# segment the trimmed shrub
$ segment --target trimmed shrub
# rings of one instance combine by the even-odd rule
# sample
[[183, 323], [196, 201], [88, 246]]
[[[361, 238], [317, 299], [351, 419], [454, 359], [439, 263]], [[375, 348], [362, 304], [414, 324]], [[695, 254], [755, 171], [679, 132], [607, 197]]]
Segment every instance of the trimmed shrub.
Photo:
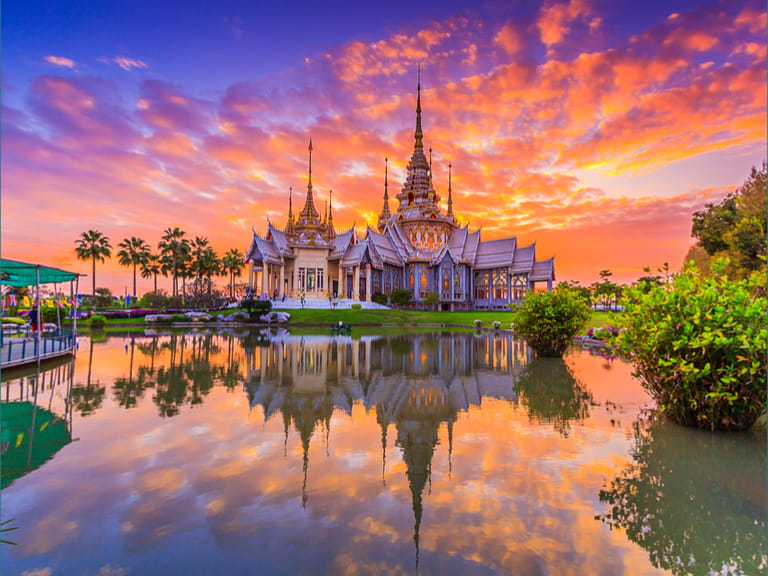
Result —
[[90, 328], [95, 329], [99, 329], [104, 328], [107, 322], [106, 318], [102, 315], [98, 314], [93, 314], [88, 321]]
[[537, 356], [548, 357], [560, 357], [565, 353], [573, 338], [583, 327], [590, 316], [589, 306], [579, 293], [567, 287], [561, 287], [551, 292], [529, 292], [516, 311], [514, 322], [517, 334], [526, 340]]
[[394, 305], [399, 306], [404, 306], [408, 305], [411, 301], [412, 297], [412, 293], [408, 290], [404, 289], [394, 289], [390, 295], [390, 300]]
[[350, 308], [353, 310], [358, 310], [362, 309], [362, 305], [358, 303], [354, 303], [350, 305]]
[[474, 325], [476, 329], [480, 329], [482, 325], [482, 321], [480, 319], [476, 319], [474, 320], [473, 321], [473, 325]]
[[726, 274], [728, 260], [719, 260], [712, 265], [712, 277], [702, 277], [695, 266], [688, 263], [681, 273], [675, 276], [670, 285], [652, 287], [648, 293], [637, 287], [629, 289], [622, 331], [617, 340], [619, 349], [629, 356], [635, 367], [635, 372], [659, 407], [672, 420], [683, 425], [712, 430], [741, 430], [749, 428], [766, 410], [766, 315], [765, 280], [756, 273], [746, 280], [729, 281]]
[[371, 299], [373, 302], [382, 305], [386, 305], [387, 303], [387, 295], [380, 292], [375, 292], [377, 293], [372, 294]]
[[499, 321], [493, 321], [492, 325], [494, 329], [498, 330], [501, 326], [501, 322]]

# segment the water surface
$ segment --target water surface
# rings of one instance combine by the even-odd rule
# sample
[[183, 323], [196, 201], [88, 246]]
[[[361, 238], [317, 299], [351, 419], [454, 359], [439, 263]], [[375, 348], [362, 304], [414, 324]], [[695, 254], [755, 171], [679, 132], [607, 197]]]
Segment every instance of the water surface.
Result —
[[383, 336], [306, 336], [253, 331], [235, 334], [187, 333], [82, 339], [74, 366], [55, 367], [45, 376], [16, 378], [3, 383], [2, 401], [28, 401], [66, 422], [72, 441], [50, 447], [49, 459], [3, 482], [1, 517], [20, 529], [6, 535], [18, 544], [0, 547], [3, 574], [48, 575], [203, 574], [506, 574], [529, 575], [761, 574], [765, 573], [766, 449], [764, 434], [717, 435], [681, 429], [653, 417], [653, 405], [625, 363], [574, 350], [564, 360], [532, 359], [526, 347], [506, 334], [466, 333]]

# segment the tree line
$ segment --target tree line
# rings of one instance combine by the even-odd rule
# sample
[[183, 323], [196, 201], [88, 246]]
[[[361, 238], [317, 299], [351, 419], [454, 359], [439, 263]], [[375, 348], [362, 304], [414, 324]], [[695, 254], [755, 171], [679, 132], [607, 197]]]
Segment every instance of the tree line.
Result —
[[[221, 258], [205, 236], [187, 237], [186, 232], [177, 227], [169, 227], [164, 231], [155, 251], [143, 238], [132, 236], [124, 239], [118, 243], [116, 255], [120, 265], [132, 268], [133, 280], [133, 298], [137, 296], [136, 282], [139, 272], [143, 278], [152, 278], [154, 282], [154, 292], [158, 292], [157, 283], [158, 275], [172, 278], [172, 297], [187, 294], [187, 280], [191, 280], [191, 290], [196, 293], [205, 292], [210, 296], [213, 290], [213, 276], [229, 276], [229, 296], [233, 299], [235, 278], [241, 276], [244, 256], [237, 248], [231, 249]], [[112, 257], [113, 247], [108, 236], [97, 230], [89, 230], [82, 233], [75, 241], [75, 252], [78, 259], [92, 262], [92, 294], [96, 295], [96, 261], [103, 262]]]

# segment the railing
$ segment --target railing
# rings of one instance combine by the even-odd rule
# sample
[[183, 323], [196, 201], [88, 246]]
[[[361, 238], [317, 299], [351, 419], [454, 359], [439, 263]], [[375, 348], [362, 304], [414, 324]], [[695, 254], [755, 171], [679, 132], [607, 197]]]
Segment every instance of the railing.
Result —
[[32, 338], [4, 338], [2, 342], [2, 352], [0, 358], [0, 363], [4, 366], [23, 364], [30, 362], [39, 357], [44, 358], [61, 355], [72, 352], [76, 345], [76, 335], [70, 330], [64, 330], [51, 335], [44, 335]]

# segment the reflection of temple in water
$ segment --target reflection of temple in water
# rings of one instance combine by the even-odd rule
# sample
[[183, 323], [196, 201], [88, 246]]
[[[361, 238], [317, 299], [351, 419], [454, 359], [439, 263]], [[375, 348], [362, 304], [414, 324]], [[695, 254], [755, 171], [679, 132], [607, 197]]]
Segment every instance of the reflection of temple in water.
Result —
[[286, 336], [273, 339], [267, 344], [247, 351], [247, 379], [244, 385], [251, 407], [261, 406], [266, 420], [281, 413], [284, 422], [286, 441], [291, 422], [300, 436], [303, 450], [304, 482], [301, 501], [305, 505], [309, 444], [318, 424], [328, 435], [332, 415], [335, 409], [351, 414], [353, 403], [362, 402], [366, 410], [374, 410], [382, 432], [382, 476], [386, 465], [387, 432], [392, 423], [396, 428], [395, 444], [402, 452], [412, 499], [415, 523], [414, 534], [418, 563], [418, 551], [423, 492], [431, 477], [432, 461], [442, 423], [447, 423], [449, 466], [452, 449], [453, 426], [459, 412], [479, 405], [485, 396], [517, 402], [514, 384], [530, 359], [527, 347], [507, 333], [447, 333], [439, 335], [429, 334], [388, 337], [364, 337]]

